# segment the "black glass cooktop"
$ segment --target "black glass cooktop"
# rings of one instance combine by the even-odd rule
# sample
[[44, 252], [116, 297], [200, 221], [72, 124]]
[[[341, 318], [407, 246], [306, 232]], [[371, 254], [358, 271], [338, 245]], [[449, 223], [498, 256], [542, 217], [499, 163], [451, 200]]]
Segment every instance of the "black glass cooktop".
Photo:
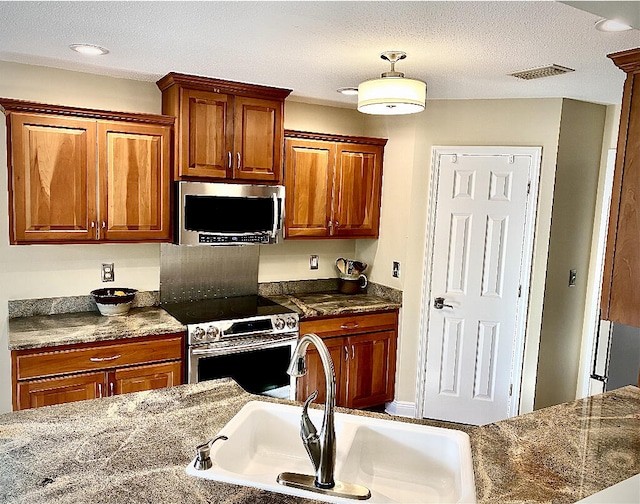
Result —
[[290, 313], [293, 311], [262, 296], [251, 295], [249, 296], [242, 296], [210, 299], [187, 302], [173, 303], [161, 305], [164, 309], [180, 322], [185, 325], [226, 320], [235, 320], [259, 316]]

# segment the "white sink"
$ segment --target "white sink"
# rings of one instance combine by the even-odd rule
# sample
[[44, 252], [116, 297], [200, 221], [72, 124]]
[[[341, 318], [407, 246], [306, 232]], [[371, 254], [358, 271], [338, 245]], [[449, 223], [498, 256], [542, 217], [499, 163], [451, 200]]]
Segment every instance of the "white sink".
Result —
[[[469, 436], [459, 431], [352, 415], [335, 413], [335, 422], [337, 445], [335, 476], [337, 480], [366, 486], [372, 493], [368, 503], [476, 503], [475, 488]], [[211, 449], [212, 469], [196, 471], [193, 460], [187, 467], [187, 473], [194, 476], [260, 488], [281, 493], [329, 502], [346, 503], [358, 501], [324, 495], [281, 485], [275, 480], [280, 472], [315, 473], [299, 435], [301, 407], [255, 401], [245, 405], [218, 434], [227, 436], [228, 440], [218, 440]], [[308, 413], [319, 431], [321, 426], [323, 410], [311, 409]]]

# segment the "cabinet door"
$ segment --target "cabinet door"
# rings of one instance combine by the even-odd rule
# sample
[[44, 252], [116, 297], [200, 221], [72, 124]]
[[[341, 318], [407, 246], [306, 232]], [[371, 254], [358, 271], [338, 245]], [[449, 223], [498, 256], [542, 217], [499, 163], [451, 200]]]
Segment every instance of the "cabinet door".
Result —
[[97, 398], [106, 395], [105, 386], [105, 372], [95, 372], [51, 379], [31, 380], [17, 383], [17, 410], [39, 407]]
[[[308, 349], [306, 356], [307, 373], [302, 377], [298, 378], [296, 396], [299, 401], [303, 401], [317, 389], [318, 395], [314, 402], [317, 404], [323, 404], [326, 396], [326, 384], [323, 366], [319, 354], [315, 348], [311, 345]], [[331, 338], [323, 340], [331, 356], [336, 376], [336, 405], [343, 405], [344, 401], [345, 387], [345, 380], [343, 376], [344, 370], [342, 366], [343, 360], [346, 356], [344, 352], [345, 346], [344, 338]]]
[[353, 144], [339, 144], [337, 148], [334, 197], [333, 208], [334, 229], [333, 234], [339, 236], [345, 236], [377, 238], [379, 233], [382, 173], [382, 147]]
[[393, 399], [395, 378], [396, 340], [396, 335], [394, 331], [385, 331], [360, 335], [346, 338], [346, 346], [349, 353], [348, 364], [347, 393], [346, 406], [353, 408], [363, 408], [384, 403]]
[[98, 160], [100, 187], [100, 225], [99, 236], [101, 240], [126, 241], [171, 241], [170, 233], [171, 127], [165, 126], [116, 122], [98, 122]]
[[285, 139], [285, 181], [286, 195], [285, 234], [286, 238], [307, 237], [325, 237], [330, 235], [331, 209], [331, 185], [335, 160], [336, 144], [332, 142], [312, 141], [293, 139]]
[[110, 383], [115, 383], [115, 393], [119, 394], [164, 388], [176, 385], [182, 384], [182, 368], [181, 361], [170, 362], [139, 366], [128, 368], [114, 370]]
[[234, 111], [234, 158], [233, 162], [235, 167], [233, 178], [238, 179], [253, 180], [269, 182], [282, 182], [281, 171], [283, 140], [282, 102], [276, 101], [243, 97], [237, 96], [235, 100]]
[[230, 112], [233, 98], [228, 95], [212, 92], [181, 89], [179, 126], [180, 134], [179, 175], [188, 177], [217, 178], [221, 179], [231, 177], [231, 153], [233, 146], [233, 116]]
[[10, 216], [10, 240], [12, 244], [48, 242], [80, 242], [94, 240], [96, 222], [95, 121], [60, 117], [12, 113], [10, 117], [10, 166], [9, 189], [11, 205]]

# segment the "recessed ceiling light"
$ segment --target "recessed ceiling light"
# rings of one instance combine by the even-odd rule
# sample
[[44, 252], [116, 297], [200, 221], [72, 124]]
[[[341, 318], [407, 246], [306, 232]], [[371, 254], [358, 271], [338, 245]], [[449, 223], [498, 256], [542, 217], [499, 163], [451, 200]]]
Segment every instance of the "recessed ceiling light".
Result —
[[346, 95], [357, 95], [358, 93], [358, 88], [356, 87], [343, 87], [337, 89], [337, 92]]
[[601, 19], [594, 24], [597, 30], [605, 32], [616, 32], [627, 31], [633, 29], [633, 27], [620, 21], [608, 19]]
[[90, 55], [94, 56], [107, 54], [110, 52], [107, 49], [97, 45], [87, 44], [70, 44], [69, 48], [79, 53], [86, 55]]

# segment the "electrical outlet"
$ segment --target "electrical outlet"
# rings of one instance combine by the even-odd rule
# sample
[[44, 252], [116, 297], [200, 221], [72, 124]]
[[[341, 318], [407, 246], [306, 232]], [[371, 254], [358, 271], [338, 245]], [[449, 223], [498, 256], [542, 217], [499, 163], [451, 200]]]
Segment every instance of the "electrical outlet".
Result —
[[102, 282], [112, 282], [115, 280], [114, 267], [114, 263], [103, 263], [101, 269], [101, 276]]
[[317, 270], [319, 267], [319, 256], [317, 255], [310, 255], [310, 269], [313, 270]]
[[392, 277], [399, 278], [400, 278], [400, 262], [398, 261], [393, 261], [392, 266]]

